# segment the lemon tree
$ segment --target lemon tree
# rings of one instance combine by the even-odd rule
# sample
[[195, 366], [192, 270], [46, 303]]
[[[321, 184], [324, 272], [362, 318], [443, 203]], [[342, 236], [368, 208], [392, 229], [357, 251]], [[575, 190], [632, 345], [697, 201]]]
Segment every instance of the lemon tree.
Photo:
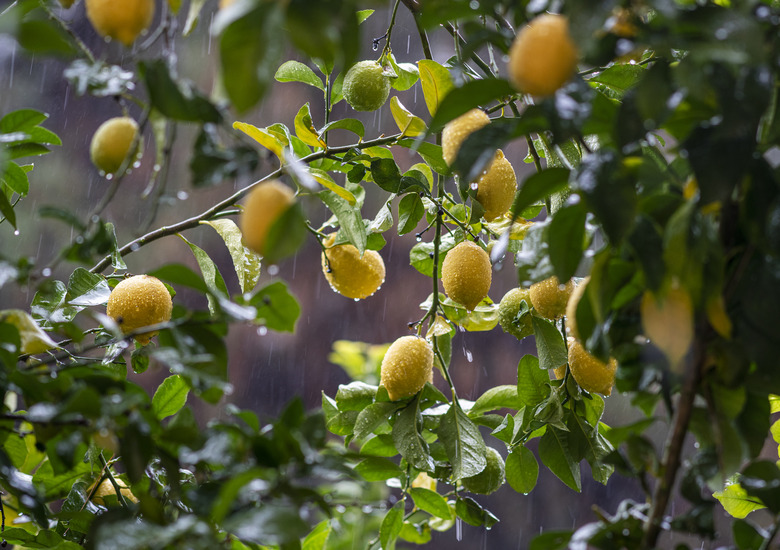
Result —
[[[0, 114], [0, 502], [4, 542], [26, 548], [342, 549], [451, 545], [452, 537], [490, 547], [634, 549], [720, 547], [760, 550], [775, 547], [780, 526], [780, 468], [765, 451], [780, 441], [777, 306], [780, 301], [780, 7], [775, 0], [649, 0], [642, 2], [407, 0], [178, 1], [18, 0], [0, 11], [0, 36], [10, 52]], [[295, 360], [270, 362], [279, 349], [296, 350]]]

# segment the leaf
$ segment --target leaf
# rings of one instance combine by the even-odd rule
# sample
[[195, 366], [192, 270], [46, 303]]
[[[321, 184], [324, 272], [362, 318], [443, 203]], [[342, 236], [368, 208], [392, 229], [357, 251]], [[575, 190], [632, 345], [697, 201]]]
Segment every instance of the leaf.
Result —
[[731, 483], [725, 487], [723, 491], [713, 493], [713, 497], [719, 501], [727, 513], [733, 517], [740, 519], [744, 518], [753, 511], [765, 508], [764, 504], [758, 498], [750, 496], [739, 483]]
[[101, 275], [92, 273], [80, 267], [75, 269], [69, 278], [67, 299], [70, 305], [86, 307], [95, 306], [106, 304], [111, 293], [111, 290], [105, 278]]
[[139, 73], [144, 80], [152, 105], [165, 116], [172, 119], [191, 122], [205, 122], [218, 123], [223, 119], [217, 108], [189, 82], [178, 80], [169, 72], [169, 68], [165, 60], [159, 59], [152, 61], [140, 61], [138, 67]]
[[302, 545], [302, 550], [325, 550], [328, 539], [332, 529], [331, 521], [327, 519], [320, 522], [305, 538]]
[[318, 193], [318, 195], [322, 201], [333, 213], [339, 221], [340, 227], [349, 241], [356, 247], [362, 256], [366, 248], [367, 240], [367, 236], [366, 231], [359, 208], [350, 204], [344, 199], [329, 190], [325, 190]]
[[518, 396], [516, 385], [502, 385], [490, 389], [483, 393], [476, 401], [469, 411], [471, 417], [490, 411], [507, 408], [518, 410], [525, 405]]
[[425, 208], [422, 201], [417, 193], [408, 193], [400, 200], [398, 208], [399, 212], [398, 231], [398, 235], [403, 235], [415, 229], [425, 213]]
[[379, 535], [380, 542], [382, 550], [392, 550], [395, 546], [395, 542], [400, 532], [403, 525], [404, 508], [405, 500], [399, 500], [387, 513], [383, 519], [380, 526]]
[[637, 84], [646, 71], [646, 67], [636, 64], [615, 64], [603, 71], [597, 73], [587, 80], [588, 83], [609, 98], [620, 100], [628, 90]]
[[535, 537], [531, 542], [527, 550], [567, 550], [573, 534], [571, 531], [549, 531]]
[[533, 315], [532, 320], [534, 330], [540, 369], [553, 369], [561, 366], [567, 363], [568, 357], [566, 346], [560, 331], [556, 327], [553, 323], [545, 319]]
[[313, 147], [322, 148], [326, 147], [325, 142], [320, 137], [313, 123], [310, 111], [309, 103], [305, 103], [299, 110], [294, 120], [294, 126], [297, 136], [305, 143]]
[[542, 462], [554, 474], [569, 487], [577, 492], [581, 492], [581, 482], [579, 462], [575, 462], [571, 455], [569, 446], [568, 433], [550, 425], [547, 430], [539, 442], [539, 455]]
[[48, 115], [33, 109], [20, 109], [11, 112], [3, 116], [0, 120], [0, 132], [7, 134], [15, 132], [27, 132], [38, 126], [48, 118]]
[[206, 252], [196, 245], [190, 242], [180, 234], [178, 235], [190, 248], [198, 264], [209, 292], [208, 296], [209, 310], [212, 315], [216, 313], [218, 306], [218, 297], [222, 297], [226, 298], [228, 294], [226, 285], [216, 265]]
[[401, 405], [389, 402], [378, 402], [369, 405], [362, 409], [357, 418], [354, 428], [354, 437], [356, 441], [361, 441], [368, 437], [374, 430], [386, 422], [395, 411], [399, 409]]
[[455, 508], [457, 516], [470, 525], [478, 527], [484, 526], [488, 529], [499, 521], [492, 513], [485, 509], [470, 497], [457, 499]]
[[516, 491], [523, 494], [528, 494], [535, 488], [538, 479], [539, 469], [537, 461], [532, 451], [524, 446], [518, 446], [507, 457], [505, 465], [507, 483]]
[[547, 371], [540, 369], [538, 359], [532, 355], [525, 355], [520, 361], [518, 365], [518, 374], [517, 395], [521, 402], [527, 407], [533, 407], [545, 400], [549, 392], [549, 376]]
[[423, 94], [429, 113], [434, 116], [440, 104], [453, 87], [452, 77], [447, 69], [435, 61], [431, 60], [420, 60], [418, 64]]
[[215, 229], [222, 238], [230, 253], [242, 293], [250, 292], [256, 285], [261, 275], [261, 257], [242, 244], [242, 232], [236, 223], [228, 219], [219, 219], [211, 221], [204, 221], [200, 223], [208, 225]]
[[274, 153], [282, 163], [284, 159], [283, 148], [289, 145], [289, 141], [280, 139], [279, 135], [269, 131], [265, 128], [259, 128], [247, 123], [237, 121], [232, 124], [234, 129], [241, 131], [256, 141], [265, 148]]
[[420, 118], [414, 115], [407, 109], [401, 103], [397, 96], [393, 96], [390, 101], [390, 107], [392, 115], [399, 129], [404, 136], [415, 137], [425, 135], [427, 131], [427, 127], [424, 121]]
[[442, 519], [449, 520], [454, 519], [452, 510], [448, 504], [446, 499], [435, 491], [420, 487], [412, 487], [409, 492], [413, 499], [416, 506], [422, 510]]
[[336, 194], [353, 206], [357, 204], [357, 200], [353, 194], [348, 190], [338, 185], [331, 177], [328, 173], [322, 170], [314, 168], [309, 168], [309, 171], [312, 177], [324, 187]]
[[152, 400], [152, 409], [158, 420], [162, 420], [179, 412], [186, 402], [190, 388], [186, 381], [179, 375], [172, 375], [165, 379], [156, 390]]
[[256, 322], [276, 331], [294, 332], [295, 324], [301, 313], [301, 308], [294, 296], [289, 292], [285, 283], [280, 281], [269, 284], [260, 289], [251, 299], [249, 303], [257, 309]]
[[391, 193], [398, 193], [401, 182], [401, 174], [397, 165], [393, 159], [381, 158], [383, 159], [376, 159], [371, 161], [370, 167], [373, 180], [382, 189]]
[[440, 131], [446, 123], [469, 111], [481, 105], [486, 105], [505, 96], [513, 96], [516, 92], [507, 80], [492, 78], [472, 80], [459, 87], [450, 90], [443, 99], [433, 115], [429, 129], [433, 133]]
[[36, 323], [34, 319], [25, 311], [16, 309], [8, 309], [4, 310], [0, 310], [0, 323], [8, 323], [14, 326], [18, 332], [20, 341], [20, 347], [19, 351], [23, 354], [36, 355], [59, 347]]
[[31, 166], [24, 168], [28, 168], [28, 171], [14, 162], [8, 162], [5, 167], [5, 173], [0, 172], [2, 179], [11, 190], [23, 197], [26, 196], [29, 191], [29, 181], [26, 173], [33, 167]]
[[313, 70], [306, 65], [298, 61], [290, 60], [282, 64], [277, 70], [273, 78], [280, 82], [301, 82], [325, 91], [325, 86], [321, 79], [315, 74]]
[[17, 228], [16, 221], [16, 216], [12, 206], [5, 194], [5, 193], [0, 190], [0, 213], [15, 229]]
[[365, 133], [365, 129], [363, 124], [360, 120], [352, 118], [344, 118], [338, 120], [332, 121], [325, 125], [320, 132], [320, 137], [324, 136], [327, 132], [338, 129], [341, 129], [349, 131], [357, 135], [362, 139]]
[[355, 467], [355, 471], [363, 477], [367, 481], [373, 482], [378, 481], [382, 481], [401, 476], [403, 471], [397, 464], [386, 458], [376, 457], [369, 457], [358, 463]]
[[569, 170], [562, 168], [549, 168], [528, 177], [521, 185], [518, 192], [515, 197], [510, 210], [513, 216], [518, 215], [524, 209], [565, 188], [568, 183]]
[[442, 418], [437, 433], [444, 447], [452, 467], [452, 478], [459, 479], [476, 475], [486, 468], [486, 450], [484, 441], [477, 427], [460, 407], [453, 404]]
[[189, 36], [196, 27], [203, 7], [207, 0], [191, 0], [183, 32], [184, 36]]
[[398, 415], [393, 426], [392, 436], [394, 445], [406, 461], [414, 467], [427, 472], [432, 472], [434, 467], [433, 461], [429, 453], [428, 445], [420, 432], [422, 425], [422, 418], [419, 411], [419, 394]]
[[576, 204], [565, 206], [556, 212], [552, 218], [548, 230], [548, 254], [555, 270], [556, 275], [560, 281], [568, 281], [575, 273], [582, 257], [585, 235], [585, 226], [587, 211], [582, 202]]

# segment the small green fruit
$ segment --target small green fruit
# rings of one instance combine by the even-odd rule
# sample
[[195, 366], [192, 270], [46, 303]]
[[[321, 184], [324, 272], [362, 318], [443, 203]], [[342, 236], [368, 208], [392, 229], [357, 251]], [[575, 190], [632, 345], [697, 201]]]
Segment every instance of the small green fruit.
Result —
[[379, 109], [388, 99], [390, 88], [390, 78], [384, 74], [383, 67], [375, 61], [368, 60], [359, 62], [350, 68], [344, 79], [343, 88], [344, 98], [355, 111], [373, 111]]

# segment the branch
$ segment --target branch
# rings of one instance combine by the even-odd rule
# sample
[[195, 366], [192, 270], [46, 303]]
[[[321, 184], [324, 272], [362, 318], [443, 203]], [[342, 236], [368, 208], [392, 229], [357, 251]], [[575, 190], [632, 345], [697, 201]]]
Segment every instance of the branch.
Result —
[[[126, 244], [118, 250], [121, 257], [137, 250], [143, 246], [161, 238], [189, 229], [199, 226], [200, 222], [211, 219], [243, 198], [253, 188], [266, 180], [281, 176], [284, 170], [283, 166], [242, 189], [198, 215], [191, 217], [169, 226], [164, 226], [148, 233]], [[344, 153], [354, 148], [363, 149], [375, 146], [393, 143], [402, 137], [401, 133], [354, 144], [326, 149], [313, 153], [300, 160], [305, 163], [310, 163], [330, 155]], [[100, 273], [110, 264], [112, 255], [108, 255], [89, 270], [93, 273]]]

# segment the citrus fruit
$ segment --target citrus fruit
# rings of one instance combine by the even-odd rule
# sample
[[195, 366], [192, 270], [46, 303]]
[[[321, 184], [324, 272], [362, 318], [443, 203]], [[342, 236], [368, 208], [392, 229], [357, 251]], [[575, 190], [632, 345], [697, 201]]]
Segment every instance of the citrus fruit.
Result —
[[371, 60], [366, 60], [359, 62], [352, 66], [346, 74], [343, 84], [343, 94], [345, 99], [355, 111], [373, 111], [379, 109], [387, 100], [390, 89], [390, 80], [379, 63]]
[[490, 123], [489, 115], [478, 109], [473, 109], [454, 119], [445, 125], [442, 135], [442, 151], [443, 157], [446, 163], [451, 166], [455, 159], [462, 143], [470, 134]]
[[555, 275], [531, 286], [529, 293], [532, 305], [538, 314], [547, 319], [553, 320], [561, 318], [565, 313], [568, 300], [574, 289], [574, 284], [572, 280], [567, 281], [565, 285], [561, 285]]
[[692, 342], [694, 333], [693, 306], [691, 299], [687, 291], [676, 283], [672, 283], [666, 292], [658, 295], [648, 290], [643, 294], [640, 306], [640, 310], [642, 326], [645, 336], [664, 353], [672, 366], [678, 365], [688, 352]]
[[580, 342], [572, 338], [568, 338], [568, 359], [570, 372], [581, 388], [591, 393], [597, 393], [609, 396], [614, 385], [617, 363], [614, 358], [610, 358], [608, 363], [606, 364], [588, 352]]
[[120, 168], [128, 155], [138, 132], [138, 125], [131, 117], [115, 117], [104, 122], [97, 130], [91, 139], [90, 152], [91, 160], [98, 169], [107, 174], [115, 174]]
[[464, 489], [477, 494], [490, 494], [496, 491], [503, 485], [505, 478], [505, 469], [504, 462], [499, 452], [495, 449], [491, 447], [486, 447], [486, 457], [487, 463], [484, 470], [474, 476], [463, 478], [461, 481]]
[[424, 488], [432, 491], [436, 491], [437, 485], [437, 480], [428, 475], [426, 472], [422, 472], [412, 481], [411, 488]]
[[529, 312], [518, 321], [517, 317], [524, 301], [529, 311], [531, 307], [531, 302], [528, 289], [518, 288], [509, 290], [500, 301], [498, 309], [498, 317], [500, 325], [505, 332], [513, 335], [519, 340], [533, 334], [533, 328], [532, 317]]
[[551, 95], [572, 77], [576, 69], [578, 56], [577, 49], [569, 34], [568, 18], [560, 15], [546, 14], [537, 17], [520, 30], [514, 40], [509, 52], [508, 73], [510, 81], [519, 91], [541, 97]]
[[465, 306], [467, 310], [471, 311], [488, 295], [492, 278], [492, 269], [488, 254], [479, 246], [471, 241], [462, 241], [447, 253], [442, 264], [442, 282], [446, 293], [454, 301]]
[[331, 235], [323, 243], [326, 248], [322, 254], [322, 267], [324, 275], [333, 289], [347, 298], [364, 299], [375, 293], [385, 280], [385, 266], [382, 258], [379, 253], [373, 250], [366, 250], [362, 256], [356, 247], [351, 244], [332, 245], [335, 239], [335, 235]]
[[[92, 502], [101, 505], [106, 506], [106, 502], [105, 498], [112, 495], [116, 497], [116, 490], [114, 486], [108, 478], [106, 478], [98, 486], [91, 498]], [[124, 481], [115, 476], [115, 480], [120, 489], [120, 492], [124, 498], [134, 503], [138, 502], [137, 497], [133, 494], [131, 490]]]
[[553, 369], [554, 375], [556, 380], [560, 380], [563, 379], [566, 373], [566, 364], [564, 364], [560, 366]]
[[477, 191], [476, 198], [485, 209], [483, 216], [488, 221], [492, 221], [506, 213], [511, 206], [517, 189], [517, 182], [515, 173], [511, 164], [506, 158], [501, 150], [498, 150], [490, 167], [477, 181]]
[[243, 212], [240, 219], [240, 227], [242, 232], [244, 245], [261, 255], [265, 253], [266, 239], [272, 226], [295, 201], [294, 191], [277, 180], [270, 180], [256, 186], [247, 197]]
[[410, 397], [419, 392], [431, 378], [434, 358], [433, 348], [426, 340], [416, 336], [405, 336], [396, 340], [388, 349], [381, 363], [381, 383], [387, 391], [390, 399], [394, 401]]
[[152, 21], [155, 10], [154, 0], [85, 0], [87, 16], [94, 28], [101, 36], [113, 38], [118, 40], [128, 47], [132, 44], [140, 33], [148, 28]]
[[566, 328], [569, 335], [578, 340], [580, 339], [577, 326], [576, 317], [576, 313], [578, 305], [584, 293], [590, 278], [588, 277], [575, 287], [570, 296], [567, 303], [565, 312], [566, 318]]
[[[172, 312], [172, 301], [170, 293], [164, 284], [157, 278], [147, 275], [137, 275], [123, 280], [113, 289], [108, 300], [106, 314], [117, 322], [125, 334], [140, 328], [165, 322], [170, 320]], [[158, 331], [153, 331], [134, 336], [139, 344], [147, 344]]]

